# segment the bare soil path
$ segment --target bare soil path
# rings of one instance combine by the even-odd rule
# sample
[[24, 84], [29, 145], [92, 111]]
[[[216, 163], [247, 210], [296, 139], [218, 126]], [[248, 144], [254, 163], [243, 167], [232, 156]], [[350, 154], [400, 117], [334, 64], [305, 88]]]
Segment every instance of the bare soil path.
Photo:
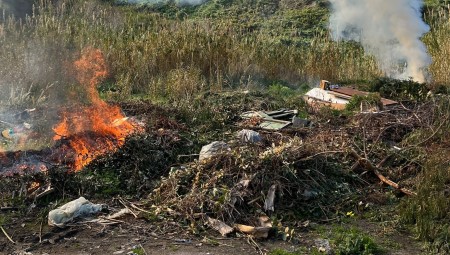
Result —
[[[266, 254], [275, 249], [280, 249], [291, 252], [296, 251], [300, 254], [311, 254], [318, 238], [327, 239], [327, 233], [336, 225], [322, 225], [318, 228], [313, 228], [297, 232], [295, 241], [288, 242], [272, 239], [257, 242], [258, 248], [247, 237], [243, 236], [224, 238], [214, 232], [208, 232], [201, 235], [192, 235], [177, 226], [165, 225], [163, 233], [160, 226], [153, 225], [143, 219], [136, 219], [129, 217], [122, 224], [104, 226], [96, 223], [77, 224], [63, 229], [50, 228], [44, 223], [41, 231], [39, 223], [25, 219], [17, 219], [16, 223], [4, 226], [4, 228], [16, 244], [12, 244], [3, 233], [0, 233], [0, 254], [37, 254], [41, 255], [48, 254], [71, 254], [90, 255], [111, 254], [184, 255], [198, 255]], [[399, 255], [415, 255], [424, 254], [414, 239], [407, 234], [385, 226], [380, 223], [374, 223], [364, 220], [355, 220], [341, 225], [346, 228], [355, 228], [371, 237], [386, 250], [386, 254]]]

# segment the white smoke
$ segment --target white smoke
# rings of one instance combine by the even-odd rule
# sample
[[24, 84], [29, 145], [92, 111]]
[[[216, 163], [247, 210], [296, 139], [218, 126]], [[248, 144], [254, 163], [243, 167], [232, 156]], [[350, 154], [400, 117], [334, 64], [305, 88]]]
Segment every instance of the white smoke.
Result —
[[208, 0], [205, 0], [163, 0], [126, 0], [123, 2], [126, 2], [132, 4], [150, 4], [165, 3], [174, 2], [180, 5], [193, 5], [193, 6], [202, 4]]
[[431, 58], [427, 52], [426, 46], [420, 39], [423, 35], [429, 31], [429, 27], [422, 19], [421, 11], [423, 4], [423, 0], [330, 0], [333, 11], [330, 21], [330, 27], [334, 40], [352, 40], [360, 42], [368, 53], [375, 56], [381, 69], [389, 76], [400, 79], [407, 79], [411, 77], [416, 81], [421, 82], [426, 82], [427, 76], [426, 69], [431, 62]]

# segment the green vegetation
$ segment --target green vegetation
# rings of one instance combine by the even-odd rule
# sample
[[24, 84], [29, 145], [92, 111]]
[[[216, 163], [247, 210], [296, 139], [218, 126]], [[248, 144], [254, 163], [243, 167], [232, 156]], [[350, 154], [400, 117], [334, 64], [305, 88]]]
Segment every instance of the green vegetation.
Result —
[[360, 111], [361, 109], [361, 105], [363, 104], [367, 104], [367, 105], [376, 109], [382, 109], [381, 96], [377, 93], [369, 93], [368, 95], [364, 96], [357, 95], [352, 97], [347, 105], [345, 110], [350, 111]]
[[382, 250], [378, 246], [370, 237], [365, 234], [360, 232], [355, 229], [346, 230], [341, 228], [339, 228], [334, 231], [336, 235], [334, 239], [334, 243], [336, 246], [336, 255], [369, 255], [382, 254]]
[[141, 247], [137, 247], [139, 248], [134, 248], [132, 251], [132, 253], [138, 255], [142, 255], [146, 254], [145, 250]]
[[[36, 91], [41, 91], [49, 85], [59, 81], [46, 95], [57, 97], [64, 96], [69, 88], [67, 78], [69, 70], [64, 69], [73, 54], [88, 46], [100, 48], [108, 59], [110, 72], [104, 96], [108, 98], [129, 98], [135, 95], [146, 95], [153, 98], [191, 99], [194, 93], [211, 90], [216, 91], [238, 87], [251, 88], [263, 86], [279, 81], [295, 86], [303, 85], [309, 77], [319, 77], [334, 80], [371, 79], [379, 74], [373, 58], [364, 56], [361, 47], [354, 44], [339, 44], [331, 42], [325, 30], [326, 10], [322, 5], [312, 5], [306, 8], [292, 9], [285, 7], [272, 7], [260, 1], [245, 1], [231, 4], [212, 1], [195, 9], [188, 17], [167, 16], [148, 8], [138, 8], [131, 6], [112, 6], [107, 3], [62, 0], [55, 6], [44, 0], [36, 9], [36, 14], [21, 22], [9, 19], [3, 26], [0, 60], [9, 64], [3, 68], [16, 72], [7, 74], [6, 78], [18, 84], [17, 88], [27, 90], [33, 83]], [[33, 56], [45, 64], [38, 73], [30, 73], [30, 66], [24, 65], [32, 52]], [[217, 8], [225, 13], [215, 18], [204, 14], [214, 4]], [[250, 18], [242, 18], [247, 15], [256, 19], [253, 26]], [[272, 18], [274, 22], [264, 22], [266, 16]], [[324, 17], [316, 24], [316, 16]], [[184, 9], [175, 6], [176, 10], [181, 13]], [[303, 28], [305, 20], [309, 22], [307, 27]], [[293, 32], [304, 31], [296, 36]], [[310, 29], [320, 29], [316, 33]]]
[[[307, 252], [299, 251], [290, 252], [283, 249], [275, 249], [271, 251], [267, 254], [272, 255], [297, 255], [308, 254]], [[316, 253], [312, 253], [315, 254], [321, 254], [318, 252]]]
[[382, 97], [389, 98], [394, 98], [399, 101], [403, 100], [408, 101], [423, 101], [426, 97], [429, 90], [425, 84], [418, 83], [411, 80], [397, 80], [386, 78], [379, 78], [372, 81], [369, 87], [369, 91], [378, 92]]
[[448, 131], [450, 127], [450, 121], [448, 117], [450, 113], [450, 105], [448, 99], [437, 98], [432, 98], [439, 103], [440, 108], [436, 110], [436, 116], [432, 118], [433, 123], [431, 124], [435, 129], [431, 135], [428, 129], [422, 130], [418, 130], [411, 135], [407, 141], [410, 144], [417, 146], [421, 140], [426, 142], [423, 145], [429, 148], [443, 146], [435, 153], [428, 155], [424, 169], [418, 177], [417, 184], [417, 191], [418, 195], [402, 202], [400, 209], [402, 221], [408, 224], [411, 224], [419, 239], [429, 241], [430, 251], [434, 254], [448, 254], [450, 251], [450, 201], [449, 197], [450, 171], [448, 143], [450, 138]]
[[434, 254], [448, 254], [450, 251], [450, 206], [448, 184], [450, 181], [450, 165], [440, 162], [432, 161], [424, 170], [420, 178], [418, 188], [418, 196], [402, 203], [401, 214], [403, 221], [409, 224], [413, 224], [416, 233], [419, 239], [429, 241], [429, 250]]
[[[0, 60], [5, 63], [4, 70], [15, 70], [15, 73], [6, 73], [5, 78], [8, 82], [17, 84], [15, 91], [4, 91], [3, 100], [18, 98], [10, 95], [23, 95], [20, 99], [41, 103], [48, 96], [59, 97], [66, 94], [68, 70], [64, 69], [73, 52], [78, 52], [86, 46], [100, 48], [108, 58], [110, 73], [102, 94], [107, 98], [129, 98], [138, 95], [153, 98], [185, 99], [190, 100], [196, 93], [210, 90], [217, 91], [238, 87], [251, 88], [270, 85], [279, 82], [295, 89], [308, 82], [311, 77], [338, 81], [371, 80], [381, 75], [374, 58], [364, 55], [363, 48], [354, 42], [336, 43], [330, 40], [327, 30], [328, 14], [327, 3], [320, 1], [225, 1], [213, 0], [196, 7], [162, 4], [146, 6], [121, 5], [115, 6], [108, 1], [94, 1], [62, 0], [55, 4], [41, 0], [35, 9], [35, 14], [20, 22], [7, 18], [2, 26]], [[448, 62], [446, 51], [449, 40], [450, 26], [444, 9], [439, 6], [439, 13], [430, 8], [435, 5], [430, 2], [425, 16], [432, 22], [432, 32], [423, 37], [434, 60], [430, 70], [437, 85], [450, 82], [447, 70]], [[33, 58], [46, 64], [36, 68]], [[36, 95], [25, 94], [32, 88]], [[31, 67], [40, 69], [37, 73]], [[54, 88], [47, 89], [52, 83]]]

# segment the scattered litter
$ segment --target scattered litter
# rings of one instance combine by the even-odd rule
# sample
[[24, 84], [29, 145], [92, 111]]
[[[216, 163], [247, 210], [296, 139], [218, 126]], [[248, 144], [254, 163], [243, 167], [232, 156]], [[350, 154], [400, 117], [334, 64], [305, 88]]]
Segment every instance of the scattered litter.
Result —
[[327, 254], [332, 254], [332, 251], [331, 246], [329, 240], [325, 239], [316, 239], [315, 241], [315, 245], [318, 249], [320, 253], [321, 252]]
[[4, 138], [8, 139], [12, 139], [13, 131], [12, 129], [5, 129], [7, 130], [3, 130], [1, 133]]
[[256, 143], [261, 142], [262, 139], [260, 134], [257, 132], [252, 130], [246, 129], [242, 129], [244, 130], [239, 131], [237, 135], [241, 142], [248, 143]]
[[17, 125], [13, 125], [9, 128], [5, 129], [1, 131], [1, 136], [4, 138], [8, 140], [15, 140], [24, 139], [27, 137], [27, 133], [29, 133], [32, 126], [31, 124], [24, 122], [24, 123]]
[[223, 153], [231, 149], [230, 148], [225, 142], [220, 141], [216, 141], [204, 146], [203, 146], [199, 154], [199, 160], [202, 161], [212, 158], [212, 157]]
[[192, 242], [192, 240], [188, 239], [174, 239], [173, 241], [177, 243], [187, 244], [191, 244]]
[[26, 109], [23, 111], [14, 115], [15, 120], [19, 122], [27, 120], [31, 117], [31, 114], [29, 114], [33, 112], [37, 109], [35, 108], [31, 108], [33, 109]]
[[225, 236], [233, 232], [234, 230], [234, 229], [223, 222], [219, 220], [208, 217], [208, 219], [207, 217], [208, 223], [211, 227], [212, 228], [216, 230], [223, 236]]
[[306, 119], [299, 118], [295, 116], [292, 119], [292, 121], [293, 127], [298, 128], [305, 127], [309, 127], [311, 125], [311, 121]]
[[274, 211], [274, 205], [275, 193], [277, 186], [278, 185], [274, 184], [269, 188], [268, 194], [265, 201], [264, 207], [265, 211]]
[[245, 112], [241, 114], [241, 118], [246, 119], [262, 119], [257, 127], [268, 130], [280, 130], [292, 124], [291, 119], [298, 114], [298, 110], [290, 110], [282, 109], [277, 111], [253, 111]]
[[273, 225], [272, 226], [272, 221], [268, 216], [264, 215], [262, 217], [261, 215], [258, 219], [261, 227], [267, 227], [271, 228]]
[[83, 197], [77, 199], [65, 204], [60, 207], [49, 212], [48, 219], [48, 224], [51, 226], [64, 227], [66, 223], [73, 221], [76, 217], [88, 217], [101, 211], [105, 206], [101, 204], [94, 204], [90, 202]]
[[233, 188], [231, 194], [230, 205], [234, 206], [238, 200], [239, 199], [240, 200], [245, 194], [253, 176], [246, 176], [236, 184]]

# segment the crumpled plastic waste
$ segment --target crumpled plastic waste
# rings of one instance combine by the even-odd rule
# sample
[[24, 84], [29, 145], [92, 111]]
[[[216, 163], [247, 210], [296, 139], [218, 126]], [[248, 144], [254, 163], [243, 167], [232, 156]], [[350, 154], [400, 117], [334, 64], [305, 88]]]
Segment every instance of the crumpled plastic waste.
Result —
[[202, 161], [209, 159], [216, 155], [218, 155], [225, 152], [230, 150], [230, 147], [224, 142], [220, 141], [216, 141], [204, 146], [203, 146], [199, 154], [199, 160]]
[[68, 222], [72, 222], [75, 218], [88, 217], [98, 213], [104, 209], [106, 205], [100, 204], [94, 204], [82, 197], [67, 203], [49, 212], [48, 219], [48, 224], [51, 226], [64, 227]]
[[237, 133], [238, 138], [243, 142], [248, 143], [256, 143], [261, 142], [262, 139], [260, 134], [257, 132], [252, 130], [244, 129]]

